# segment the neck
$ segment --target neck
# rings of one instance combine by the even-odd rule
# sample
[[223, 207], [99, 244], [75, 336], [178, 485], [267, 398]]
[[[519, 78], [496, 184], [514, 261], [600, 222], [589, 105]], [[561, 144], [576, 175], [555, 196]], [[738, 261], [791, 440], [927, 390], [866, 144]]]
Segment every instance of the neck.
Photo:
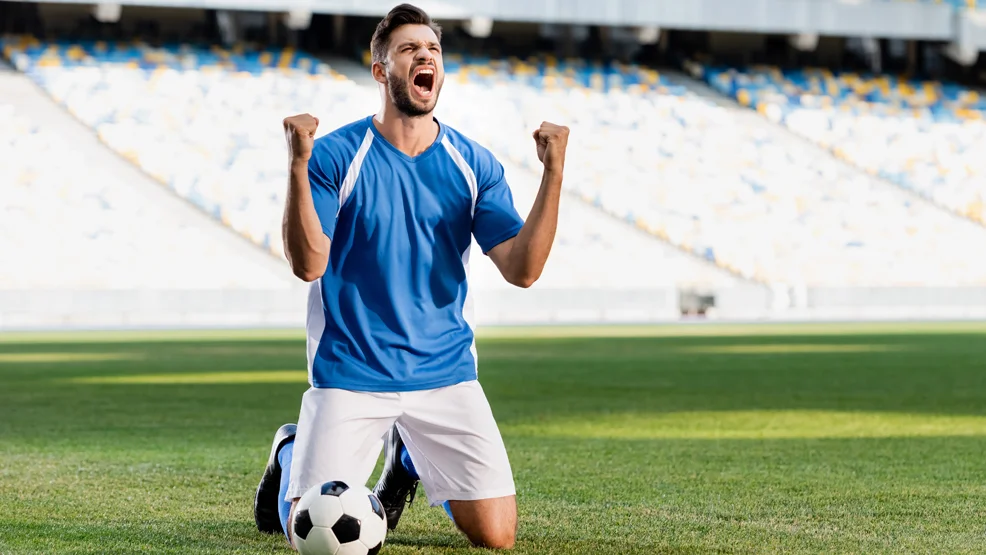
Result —
[[411, 118], [397, 110], [392, 104], [387, 103], [383, 108], [374, 118], [373, 122], [379, 131], [394, 147], [410, 156], [417, 156], [432, 146], [439, 133], [439, 126], [430, 113], [420, 117]]

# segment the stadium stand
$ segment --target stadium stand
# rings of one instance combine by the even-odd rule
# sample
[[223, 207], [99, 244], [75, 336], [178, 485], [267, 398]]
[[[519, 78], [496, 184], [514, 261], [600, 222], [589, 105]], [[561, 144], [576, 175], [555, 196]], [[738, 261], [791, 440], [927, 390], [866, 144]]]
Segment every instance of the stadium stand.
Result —
[[273, 265], [244, 256], [241, 250], [233, 249], [215, 233], [227, 234], [181, 203], [163, 203], [133, 180], [122, 161], [116, 165], [96, 140], [85, 141], [90, 132], [67, 116], [58, 117], [58, 111], [29, 81], [10, 73], [0, 75], [0, 182], [0, 237], [0, 260], [8, 261], [0, 275], [0, 290], [77, 288], [95, 290], [124, 289], [278, 289], [288, 286], [287, 276]]
[[[954, 285], [986, 282], [986, 261], [967, 252], [964, 242], [986, 231], [926, 205], [806, 144], [792, 143], [786, 132], [753, 115], [700, 96], [651, 69], [636, 66], [591, 64], [581, 60], [480, 58], [447, 55], [448, 79], [438, 113], [521, 168], [513, 181], [518, 190], [535, 190], [537, 168], [527, 136], [544, 119], [569, 122], [578, 138], [570, 146], [567, 189], [598, 209], [738, 276], [760, 282], [805, 285]], [[156, 48], [141, 44], [45, 43], [23, 38], [4, 42], [4, 53], [113, 148], [163, 183], [264, 248], [280, 256], [279, 224], [285, 172], [279, 123], [284, 114], [305, 111], [321, 114], [320, 134], [376, 109], [376, 94], [312, 57], [290, 50], [264, 51], [176, 46]], [[620, 260], [638, 263], [638, 269], [625, 272], [553, 272], [566, 285], [611, 287], [628, 279], [650, 283], [723, 281], [720, 275], [690, 263], [669, 264], [669, 270], [640, 268], [639, 244], [616, 239], [597, 250], [609, 257], [595, 266], [611, 268]], [[593, 227], [582, 213], [578, 221], [565, 226], [575, 253], [596, 241]]]
[[[977, 4], [978, 0], [919, 0], [926, 3], [943, 4], [949, 5], [957, 9], [976, 9], [978, 8]], [[893, 0], [891, 1], [910, 2], [914, 0]]]
[[986, 160], [980, 154], [986, 141], [986, 101], [979, 92], [956, 84], [905, 79], [890, 75], [865, 75], [853, 73], [834, 73], [826, 69], [782, 70], [776, 67], [759, 67], [744, 69], [694, 65], [691, 69], [716, 89], [816, 143], [867, 172], [915, 192], [958, 214], [986, 224]]
[[[309, 56], [287, 50], [278, 52], [189, 47], [153, 48], [142, 45], [45, 43], [22, 38], [3, 43], [6, 56], [81, 121], [94, 129], [105, 144], [139, 166], [146, 173], [274, 255], [282, 257], [280, 228], [286, 172], [280, 122], [285, 114], [309, 111], [320, 115], [319, 135], [376, 109], [378, 95]], [[566, 205], [560, 216], [558, 240], [548, 267], [536, 287], [549, 288], [601, 287], [650, 288], [674, 285], [710, 287], [734, 282], [735, 278], [707, 263], [686, 255], [591, 208]], [[531, 171], [514, 166], [509, 171], [519, 211], [525, 215], [533, 201], [538, 179]], [[481, 289], [508, 287], [489, 260], [479, 256], [473, 263], [474, 284]], [[519, 134], [528, 158], [534, 157], [527, 130]]]
[[743, 276], [763, 282], [820, 286], [968, 284], [986, 281], [986, 265], [966, 250], [968, 240], [986, 240], [984, 230], [936, 209], [842, 163], [804, 141], [792, 141], [788, 133], [746, 111], [705, 98], [650, 70], [629, 66], [595, 66], [579, 61], [531, 60], [496, 61], [479, 58], [456, 64], [459, 91], [444, 109], [455, 111], [457, 120], [471, 122], [471, 130], [518, 161], [532, 162], [511, 138], [537, 125], [542, 118], [570, 122], [577, 140], [570, 143], [570, 156], [580, 162], [567, 171], [568, 188], [602, 209], [629, 220], [649, 232]]

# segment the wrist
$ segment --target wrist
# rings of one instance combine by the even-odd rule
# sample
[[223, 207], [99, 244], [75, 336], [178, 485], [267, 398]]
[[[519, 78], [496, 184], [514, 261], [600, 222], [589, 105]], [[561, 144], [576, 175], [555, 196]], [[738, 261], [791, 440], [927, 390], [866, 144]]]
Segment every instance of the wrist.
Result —
[[308, 169], [309, 159], [291, 158], [289, 162], [290, 166], [290, 170], [293, 172], [299, 172], [299, 171], [307, 173]]
[[549, 178], [561, 180], [563, 175], [563, 167], [559, 167], [554, 165], [549, 166], [545, 164], [544, 169], [544, 175]]

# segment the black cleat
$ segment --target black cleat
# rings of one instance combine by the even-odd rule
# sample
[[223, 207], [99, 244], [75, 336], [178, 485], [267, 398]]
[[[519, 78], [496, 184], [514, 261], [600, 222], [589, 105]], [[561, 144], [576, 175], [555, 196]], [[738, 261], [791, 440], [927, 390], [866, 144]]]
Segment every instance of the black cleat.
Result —
[[254, 508], [255, 521], [259, 531], [270, 534], [279, 533], [284, 534], [280, 521], [278, 510], [279, 502], [278, 497], [282, 470], [278, 461], [277, 454], [283, 445], [295, 437], [297, 426], [289, 423], [280, 427], [275, 434], [268, 462], [256, 492]]
[[413, 500], [419, 480], [412, 477], [405, 468], [401, 460], [401, 453], [404, 443], [395, 425], [390, 431], [386, 445], [386, 455], [384, 467], [380, 478], [373, 490], [374, 494], [378, 497], [386, 513], [388, 528], [391, 530], [395, 529], [406, 505], [410, 505]]

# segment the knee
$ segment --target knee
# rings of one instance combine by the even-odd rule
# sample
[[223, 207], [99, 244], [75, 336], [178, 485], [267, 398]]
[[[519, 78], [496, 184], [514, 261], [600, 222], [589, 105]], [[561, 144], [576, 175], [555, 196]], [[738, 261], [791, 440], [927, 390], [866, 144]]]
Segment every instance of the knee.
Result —
[[491, 528], [482, 530], [475, 534], [471, 535], [470, 539], [475, 547], [499, 550], [508, 550], [514, 547], [516, 539], [516, 531], [508, 527]]
[[455, 524], [467, 537], [474, 546], [488, 549], [505, 550], [513, 548], [515, 544], [517, 528], [517, 513], [514, 498], [512, 497], [477, 501], [451, 501], [450, 505]]

